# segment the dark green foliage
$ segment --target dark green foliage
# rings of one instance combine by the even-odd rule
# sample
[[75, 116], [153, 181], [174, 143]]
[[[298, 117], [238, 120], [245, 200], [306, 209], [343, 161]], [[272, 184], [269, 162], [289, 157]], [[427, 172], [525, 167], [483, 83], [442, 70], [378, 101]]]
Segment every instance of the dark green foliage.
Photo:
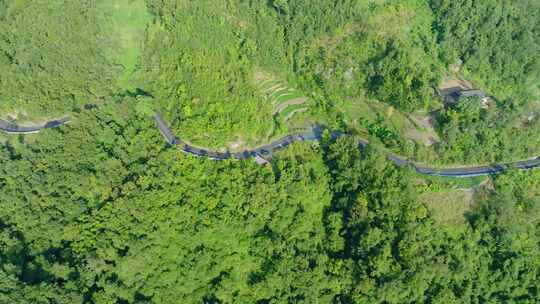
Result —
[[441, 112], [439, 118], [440, 131], [444, 140], [436, 146], [437, 150], [445, 160], [453, 162], [461, 162], [465, 160], [470, 163], [495, 162], [501, 162], [523, 158], [537, 153], [537, 148], [540, 144], [537, 135], [540, 129], [540, 121], [536, 118], [530, 120], [510, 105], [506, 106], [484, 108], [477, 98], [462, 99], [460, 103]]
[[349, 262], [352, 280], [351, 289], [339, 297], [353, 303], [483, 303], [487, 302], [532, 303], [538, 301], [538, 268], [540, 257], [537, 251], [537, 236], [531, 236], [538, 231], [538, 191], [529, 189], [538, 189], [538, 175], [520, 174], [504, 176], [496, 180], [496, 190], [484, 194], [478, 208], [467, 215], [468, 219], [466, 226], [449, 228], [433, 223], [425, 206], [416, 202], [416, 196], [408, 174], [398, 171], [382, 159], [374, 157], [363, 158], [356, 149], [357, 143], [348, 141], [335, 144], [329, 157], [334, 195], [332, 213], [342, 216], [344, 243], [334, 255]]
[[384, 120], [381, 115], [377, 115], [375, 122], [370, 122], [366, 120], [362, 120], [362, 124], [366, 129], [370, 135], [378, 139], [387, 146], [392, 147], [398, 147], [400, 143], [398, 135], [389, 127], [384, 124]]
[[[464, 227], [443, 227], [432, 221], [427, 208], [416, 200], [416, 193], [408, 170], [399, 170], [371, 151], [361, 153], [353, 138], [343, 139], [322, 150], [303, 145], [293, 146], [266, 168], [240, 162], [215, 162], [187, 157], [175, 150], [163, 150], [158, 132], [128, 109], [131, 101], [80, 116], [81, 124], [63, 132], [54, 131], [43, 133], [29, 147], [11, 139], [2, 150], [0, 188], [2, 234], [0, 251], [2, 300], [24, 303], [106, 303], [199, 303], [204, 300], [222, 303], [342, 302], [351, 303], [479, 303], [489, 301], [515, 303], [539, 301], [537, 271], [540, 262], [537, 250], [538, 192], [537, 178], [522, 174], [504, 176], [496, 180], [495, 192], [485, 194], [479, 208], [468, 215], [469, 221]], [[85, 136], [87, 130], [93, 130], [92, 141]]]
[[489, 110], [480, 109], [479, 100], [462, 100], [457, 107], [443, 111], [440, 127], [443, 141], [438, 148], [439, 155], [449, 161], [461, 163], [473, 161], [487, 163], [496, 161], [525, 158], [538, 154], [538, 142], [535, 135], [540, 131], [540, 125], [537, 117], [538, 85], [540, 78], [540, 4], [536, 1], [519, 1], [507, 2], [494, 0], [484, 1], [459, 1], [431, 0], [431, 5], [437, 17], [436, 27], [443, 60], [448, 64], [452, 64], [459, 60], [463, 63], [463, 73], [485, 88], [490, 95], [495, 96], [496, 101]]
[[431, 5], [437, 16], [436, 25], [445, 60], [449, 63], [453, 63], [458, 59], [462, 60], [467, 71], [479, 82], [483, 84], [495, 95], [504, 98], [513, 97], [516, 102], [521, 102], [531, 94], [531, 87], [536, 86], [540, 78], [540, 11], [540, 5], [538, 1], [531, 0], [517, 1], [501, 1], [497, 0], [475, 1], [431, 0]]
[[[461, 57], [467, 68], [505, 99], [490, 108], [483, 108], [477, 99], [464, 100], [439, 112], [439, 129], [444, 140], [436, 148], [443, 161], [495, 161], [532, 154], [538, 144], [539, 119], [525, 116], [524, 104], [510, 102], [514, 88], [505, 88], [537, 77], [537, 18], [524, 18], [526, 10], [536, 15], [537, 4], [532, 1], [365, 1], [361, 0], [181, 1], [148, 0], [148, 8], [155, 18], [148, 26], [141, 59], [133, 49], [123, 60], [130, 67], [120, 82], [126, 85], [143, 84], [129, 93], [117, 84], [122, 68], [116, 65], [118, 45], [105, 30], [106, 14], [91, 1], [0, 1], [0, 112], [17, 111], [46, 115], [70, 114], [71, 124], [30, 136], [0, 136], [0, 303], [31, 304], [184, 303], [540, 303], [540, 172], [512, 172], [488, 180], [492, 186], [460, 183], [460, 187], [474, 187], [476, 202], [458, 225], [439, 224], [417, 195], [446, 183], [432, 179], [430, 188], [409, 168], [396, 168], [375, 147], [359, 149], [359, 140], [351, 135], [335, 141], [296, 144], [277, 154], [265, 168], [250, 161], [216, 161], [188, 156], [166, 145], [149, 116], [159, 109], [175, 126], [177, 133], [189, 140], [222, 148], [234, 140], [252, 143], [266, 137], [271, 109], [257, 89], [257, 76], [268, 75], [307, 95], [317, 107], [310, 112], [331, 126], [348, 127], [334, 103], [377, 99], [403, 111], [430, 107], [442, 67]], [[379, 113], [354, 119], [372, 137], [397, 150], [404, 145], [399, 131]], [[517, 46], [529, 41], [530, 45], [517, 52]], [[505, 57], [516, 51], [516, 62]], [[79, 111], [85, 103], [99, 104]], [[129, 22], [129, 12], [118, 11]]]

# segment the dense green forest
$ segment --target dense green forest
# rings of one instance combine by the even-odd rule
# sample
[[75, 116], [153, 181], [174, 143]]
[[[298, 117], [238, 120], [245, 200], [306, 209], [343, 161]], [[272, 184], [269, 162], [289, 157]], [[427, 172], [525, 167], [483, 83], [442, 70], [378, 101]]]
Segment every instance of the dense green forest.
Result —
[[[31, 135], [0, 135], [0, 304], [265, 303], [540, 303], [540, 170], [512, 171], [495, 176], [455, 179], [422, 176], [407, 167], [399, 168], [385, 158], [389, 151], [433, 165], [503, 162], [540, 156], [540, 4], [536, 1], [404, 0], [268, 0], [139, 0], [51, 1], [0, 0], [0, 119], [24, 123], [70, 115], [70, 124]], [[218, 161], [190, 156], [166, 144], [150, 116], [160, 112], [181, 139], [206, 148], [240, 151], [318, 123], [327, 130], [321, 142], [296, 143], [271, 157], [269, 165], [261, 166], [252, 161]], [[473, 96], [449, 105], [438, 93], [448, 79], [463, 79], [490, 95], [489, 107]], [[330, 130], [345, 131], [348, 135], [333, 141]], [[358, 149], [362, 140], [369, 140], [369, 147]], [[422, 142], [429, 136], [434, 140], [429, 146]], [[421, 125], [429, 117], [431, 126]]]
[[[532, 0], [516, 3], [460, 1], [388, 1], [378, 4], [366, 1], [317, 1], [240, 1], [219, 2], [211, 1], [150, 1], [150, 7], [157, 19], [149, 28], [147, 48], [142, 60], [148, 81], [143, 89], [154, 94], [156, 107], [166, 114], [178, 134], [196, 144], [216, 148], [250, 147], [315, 122], [324, 123], [330, 128], [355, 131], [372, 137], [388, 148], [422, 161], [437, 161], [449, 163], [487, 163], [495, 160], [524, 158], [539, 152], [537, 142], [529, 136], [540, 131], [538, 116], [540, 95], [539, 56], [540, 6]], [[480, 115], [475, 123], [467, 121], [467, 113], [455, 115], [449, 120], [448, 112], [460, 113], [463, 103], [436, 118], [440, 125], [435, 129], [442, 140], [436, 145], [426, 147], [405, 134], [407, 117], [413, 111], [423, 116], [433, 115], [446, 108], [435, 91], [444, 75], [452, 75], [451, 67], [460, 61], [460, 77], [467, 77], [494, 99], [494, 115]], [[270, 94], [285, 103], [301, 95], [309, 101], [309, 111], [285, 121], [273, 115], [274, 103], [265, 98]], [[458, 130], [455, 125], [467, 126], [466, 136], [454, 136], [448, 129]], [[389, 113], [403, 113], [396, 123], [390, 123]], [[472, 146], [468, 143], [478, 141], [481, 145]], [[287, 96], [287, 88], [295, 91]]]
[[8, 111], [16, 116], [49, 115], [62, 115], [76, 107], [100, 97], [110, 96], [113, 92], [107, 83], [114, 77], [115, 71], [111, 62], [104, 57], [104, 46], [108, 42], [103, 40], [98, 24], [98, 16], [94, 8], [88, 2], [62, 1], [36, 1], [31, 4], [26, 1], [1, 1], [0, 6], [0, 69], [2, 73], [0, 80], [0, 109], [4, 118]]
[[431, 5], [437, 17], [436, 22], [437, 34], [441, 44], [442, 57], [448, 63], [455, 62], [456, 58], [462, 60], [467, 74], [503, 101], [508, 98], [515, 102], [525, 102], [532, 92], [531, 87], [538, 86], [540, 61], [538, 57], [540, 50], [538, 38], [540, 27], [540, 7], [536, 1], [517, 1], [509, 3], [493, 0], [479, 2], [475, 1], [464, 1], [432, 0]]
[[2, 147], [1, 170], [2, 203], [1, 303], [285, 303], [297, 302], [314, 303], [482, 303], [487, 302], [534, 303], [540, 300], [538, 290], [540, 259], [538, 248], [540, 177], [538, 172], [514, 173], [496, 178], [492, 189], [480, 191], [475, 205], [459, 223], [448, 225], [434, 220], [428, 207], [418, 200], [419, 193], [433, 190], [419, 185], [416, 177], [406, 170], [399, 170], [372, 151], [360, 152], [353, 137], [319, 146], [297, 145], [283, 152], [271, 167], [259, 167], [252, 163], [234, 162], [218, 163], [184, 156], [164, 146], [150, 122], [132, 113], [130, 100], [79, 116], [81, 123], [62, 132], [46, 131], [28, 142], [13, 138]]

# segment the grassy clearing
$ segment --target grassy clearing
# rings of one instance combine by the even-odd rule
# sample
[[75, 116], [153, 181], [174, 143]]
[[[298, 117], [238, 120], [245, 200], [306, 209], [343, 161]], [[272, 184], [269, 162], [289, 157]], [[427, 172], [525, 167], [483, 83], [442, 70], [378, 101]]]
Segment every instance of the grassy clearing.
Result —
[[402, 130], [409, 125], [407, 118], [404, 114], [392, 107], [382, 103], [374, 101], [369, 101], [362, 99], [356, 99], [352, 100], [345, 100], [337, 104], [336, 107], [339, 111], [343, 113], [345, 122], [351, 125], [351, 127], [360, 127], [358, 124], [359, 120], [364, 119], [371, 121], [375, 121], [380, 116], [385, 118], [385, 122], [397, 130]]
[[136, 70], [145, 36], [146, 25], [151, 21], [151, 16], [147, 9], [145, 0], [103, 0], [99, 2], [99, 7], [104, 13], [107, 21], [104, 23], [108, 33], [110, 33], [115, 41], [116, 48], [111, 55], [115, 58], [117, 63], [123, 67], [123, 73], [118, 81], [119, 87], [129, 90], [134, 90], [133, 75]]
[[409, 121], [404, 113], [398, 110], [391, 106], [389, 106], [383, 103], [377, 102], [371, 102], [367, 104], [373, 112], [379, 113], [383, 116], [388, 123], [396, 130], [400, 130], [401, 131], [406, 129], [412, 127], [412, 125]]
[[[336, 104], [336, 108], [342, 116], [344, 122], [352, 129], [361, 134], [369, 134], [374, 139], [385, 140], [390, 137], [395, 138], [404, 138], [403, 131], [410, 127], [410, 122], [403, 113], [388, 105], [374, 101], [370, 101], [364, 98], [353, 99], [345, 100]], [[395, 149], [396, 144], [387, 147], [393, 147], [392, 152], [400, 154], [404, 154], [399, 149]], [[383, 132], [387, 135], [382, 135]], [[375, 132], [376, 129], [380, 131]]]
[[476, 194], [479, 189], [488, 188], [492, 185], [490, 177], [455, 178], [441, 177], [435, 177], [418, 175], [417, 182], [417, 189], [419, 193], [419, 200], [426, 204], [435, 220], [441, 224], [450, 225], [458, 225], [464, 223], [466, 219], [465, 215], [474, 207]]
[[433, 219], [439, 223], [449, 225], [458, 225], [465, 222], [465, 214], [473, 208], [474, 204], [474, 189], [462, 189], [458, 190], [455, 190], [431, 193], [426, 193], [420, 196], [419, 200], [425, 203], [428, 208], [431, 212]]

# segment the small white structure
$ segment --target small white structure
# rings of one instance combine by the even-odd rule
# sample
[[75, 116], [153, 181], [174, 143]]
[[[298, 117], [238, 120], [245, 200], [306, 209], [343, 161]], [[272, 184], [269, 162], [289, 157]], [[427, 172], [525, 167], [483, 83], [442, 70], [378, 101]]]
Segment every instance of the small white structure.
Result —
[[262, 165], [266, 165], [270, 163], [260, 155], [257, 153], [256, 152], [254, 159], [257, 164]]

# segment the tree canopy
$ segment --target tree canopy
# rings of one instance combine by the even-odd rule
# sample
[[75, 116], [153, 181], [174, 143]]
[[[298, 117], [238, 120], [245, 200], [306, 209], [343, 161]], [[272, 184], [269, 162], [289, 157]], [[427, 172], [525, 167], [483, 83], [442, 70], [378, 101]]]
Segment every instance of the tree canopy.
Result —
[[[495, 176], [459, 179], [427, 177], [388, 161], [389, 152], [437, 164], [493, 163], [538, 156], [538, 30], [540, 5], [535, 1], [409, 0], [405, 1], [327, 0], [212, 1], [206, 0], [0, 1], [0, 119], [23, 123], [67, 115], [71, 123], [29, 135], [0, 135], [0, 302], [17, 304], [270, 303], [540, 303], [540, 171], [511, 171]], [[151, 116], [160, 112], [184, 141], [210, 149], [240, 151], [317, 123], [323, 131], [322, 141], [297, 143], [273, 155], [265, 167], [250, 161], [217, 161], [185, 154], [165, 143]], [[436, 92], [444, 76], [451, 75], [468, 79], [490, 96], [488, 104], [475, 97], [444, 104]], [[417, 117], [433, 117], [432, 131], [437, 140], [428, 147], [411, 140], [409, 126], [423, 124]], [[348, 135], [332, 140], [331, 131], [344, 131]]]

